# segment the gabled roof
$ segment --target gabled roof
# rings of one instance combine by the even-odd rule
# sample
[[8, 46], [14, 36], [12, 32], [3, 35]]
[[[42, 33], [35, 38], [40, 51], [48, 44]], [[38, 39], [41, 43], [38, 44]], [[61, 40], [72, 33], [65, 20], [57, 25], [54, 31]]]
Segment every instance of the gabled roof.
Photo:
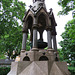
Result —
[[23, 19], [23, 23], [25, 19], [30, 11], [33, 13], [33, 12], [30, 8], [25, 14], [24, 18]]
[[39, 9], [38, 7], [38, 11], [37, 9], [36, 15], [43, 9], [48, 16], [49, 16], [49, 15], [47, 11], [44, 7], [40, 7]]
[[36, 15], [43, 9], [48, 16], [49, 16], [49, 15], [45, 8], [43, 7], [38, 8], [35, 12], [35, 10], [33, 8], [28, 10], [25, 14], [24, 19], [23, 17], [23, 22], [24, 20], [30, 11], [34, 14], [32, 15]]

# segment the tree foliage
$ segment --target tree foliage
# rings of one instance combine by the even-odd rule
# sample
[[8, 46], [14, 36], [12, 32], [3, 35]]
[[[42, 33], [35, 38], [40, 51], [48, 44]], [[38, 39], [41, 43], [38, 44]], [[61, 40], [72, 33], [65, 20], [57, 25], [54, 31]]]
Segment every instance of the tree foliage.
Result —
[[71, 10], [74, 18], [75, 16], [75, 0], [59, 0], [58, 3], [62, 8], [62, 11], [58, 11], [60, 12], [57, 14], [62, 15], [67, 15]]
[[[63, 57], [64, 58], [60, 57], [60, 58], [70, 64], [69, 65], [68, 67], [71, 72], [72, 75], [75, 75], [75, 0], [59, 0], [58, 4], [62, 7], [62, 11], [58, 11], [60, 12], [57, 14], [62, 15], [68, 15], [68, 14], [71, 10], [73, 18], [73, 19], [66, 24], [65, 27], [65, 31], [61, 34], [63, 35], [61, 35], [63, 39], [64, 40], [59, 43], [62, 48], [63, 49], [59, 50], [59, 54], [60, 54], [64, 54], [62, 55]], [[60, 56], [61, 56], [61, 55], [60, 55]]]
[[61, 52], [63, 53], [63, 60], [67, 62], [68, 64], [69, 62], [69, 69], [72, 73], [72, 75], [73, 75], [73, 72], [75, 75], [75, 19], [73, 19], [73, 20], [68, 22], [65, 27], [65, 32], [63, 33], [62, 34], [63, 41], [60, 42], [60, 45], [62, 48]]
[[0, 51], [4, 53], [7, 52], [9, 52], [11, 57], [12, 53], [12, 51], [14, 50], [18, 51], [16, 52], [19, 53], [21, 49], [22, 41], [22, 19], [24, 15], [25, 9], [25, 3], [21, 2], [17, 0], [0, 0]]

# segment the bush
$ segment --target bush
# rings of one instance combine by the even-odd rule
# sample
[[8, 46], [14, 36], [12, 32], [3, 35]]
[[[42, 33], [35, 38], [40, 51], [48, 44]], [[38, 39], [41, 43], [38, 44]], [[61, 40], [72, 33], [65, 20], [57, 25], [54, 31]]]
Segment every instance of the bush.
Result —
[[70, 70], [71, 75], [75, 75], [75, 67], [71, 66], [73, 67], [69, 66], [68, 65], [69, 72]]
[[7, 75], [10, 70], [10, 67], [0, 67], [0, 75]]

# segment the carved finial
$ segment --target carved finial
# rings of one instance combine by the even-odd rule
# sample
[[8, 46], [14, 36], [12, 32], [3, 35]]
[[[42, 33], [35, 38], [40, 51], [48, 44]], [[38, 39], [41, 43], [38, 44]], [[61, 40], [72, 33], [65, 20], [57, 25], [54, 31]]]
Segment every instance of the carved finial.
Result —
[[50, 10], [49, 14], [52, 15], [52, 10], [54, 9], [50, 8], [49, 10]]
[[32, 5], [28, 6], [31, 8], [32, 8]]
[[51, 7], [50, 9], [51, 13], [53, 9]]

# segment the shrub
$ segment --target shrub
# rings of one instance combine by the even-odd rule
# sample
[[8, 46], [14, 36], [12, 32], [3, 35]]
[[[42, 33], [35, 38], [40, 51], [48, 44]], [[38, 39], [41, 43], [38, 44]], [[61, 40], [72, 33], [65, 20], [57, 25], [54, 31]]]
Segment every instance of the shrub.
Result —
[[10, 67], [0, 67], [0, 75], [7, 75], [10, 70]]

